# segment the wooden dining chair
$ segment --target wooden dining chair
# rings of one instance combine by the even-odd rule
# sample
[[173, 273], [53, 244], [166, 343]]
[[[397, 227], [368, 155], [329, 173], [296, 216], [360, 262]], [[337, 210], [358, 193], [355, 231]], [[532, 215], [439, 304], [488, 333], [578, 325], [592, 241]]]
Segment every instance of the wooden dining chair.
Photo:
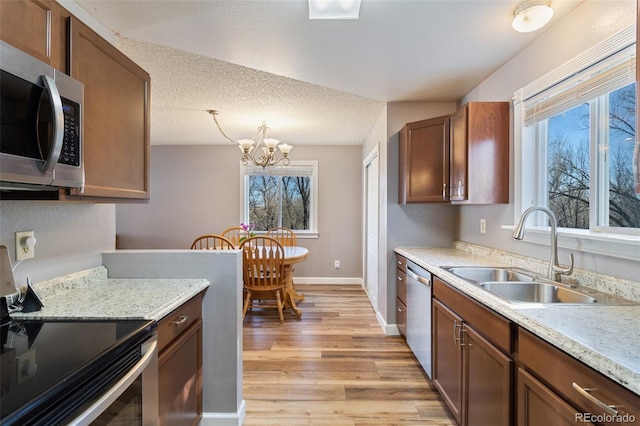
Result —
[[297, 246], [297, 237], [294, 231], [288, 228], [284, 227], [276, 227], [278, 228], [273, 228], [267, 231], [266, 235], [275, 239], [283, 246]]
[[[270, 237], [262, 236], [256, 236], [243, 240], [241, 245], [243, 264], [243, 276], [245, 295], [243, 307], [243, 321], [248, 310], [253, 307], [253, 302], [259, 300], [260, 304], [255, 306], [278, 308], [280, 323], [284, 322], [283, 310], [284, 302], [284, 249], [278, 241]], [[275, 304], [270, 302], [275, 300]]]
[[219, 250], [234, 249], [236, 248], [232, 241], [225, 237], [220, 235], [203, 235], [195, 239], [190, 248], [192, 249]]
[[239, 227], [230, 227], [225, 230], [220, 234], [230, 240], [236, 247], [240, 247], [240, 238], [245, 237], [246, 232], [243, 228], [238, 226]]

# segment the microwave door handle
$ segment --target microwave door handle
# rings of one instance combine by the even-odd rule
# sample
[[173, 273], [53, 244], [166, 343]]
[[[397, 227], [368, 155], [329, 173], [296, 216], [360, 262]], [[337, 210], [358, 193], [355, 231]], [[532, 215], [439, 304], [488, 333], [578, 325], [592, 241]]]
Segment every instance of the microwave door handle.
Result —
[[53, 126], [53, 142], [49, 151], [44, 159], [44, 163], [41, 169], [42, 173], [48, 173], [53, 170], [59, 159], [61, 152], [63, 143], [64, 131], [64, 117], [61, 98], [57, 87], [53, 78], [45, 75], [42, 76], [46, 90], [48, 91], [52, 109], [54, 113]]

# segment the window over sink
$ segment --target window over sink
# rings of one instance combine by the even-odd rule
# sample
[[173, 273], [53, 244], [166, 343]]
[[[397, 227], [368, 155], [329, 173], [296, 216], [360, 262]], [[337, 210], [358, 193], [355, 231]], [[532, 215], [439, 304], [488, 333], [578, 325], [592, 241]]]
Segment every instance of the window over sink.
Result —
[[[515, 196], [514, 224], [524, 209], [532, 205], [542, 205], [552, 209], [558, 220], [559, 234], [566, 247], [582, 246], [584, 240], [590, 240], [588, 251], [620, 257], [629, 258], [628, 245], [638, 243], [640, 234], [640, 149], [636, 130], [636, 89], [635, 26], [622, 31], [514, 93], [514, 154]], [[532, 242], [539, 242], [541, 238], [548, 240], [548, 232], [540, 229], [537, 238], [533, 232]], [[540, 215], [534, 224], [540, 227], [547, 227], [547, 219]]]
[[317, 205], [318, 161], [293, 161], [287, 166], [271, 166], [264, 168], [257, 166], [241, 166], [241, 174], [243, 193], [242, 204], [243, 222], [256, 224], [255, 230], [258, 232], [281, 226], [289, 228], [295, 231], [298, 237], [317, 237]]

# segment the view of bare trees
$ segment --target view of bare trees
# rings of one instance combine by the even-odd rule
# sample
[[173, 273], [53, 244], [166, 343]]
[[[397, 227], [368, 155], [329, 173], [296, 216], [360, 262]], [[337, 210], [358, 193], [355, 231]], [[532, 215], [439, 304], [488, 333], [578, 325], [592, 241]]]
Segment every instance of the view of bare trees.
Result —
[[309, 176], [249, 176], [249, 221], [256, 224], [256, 230], [263, 231], [280, 226], [284, 226], [294, 230], [304, 230], [309, 229], [310, 214], [311, 180]]
[[[631, 227], [640, 228], [640, 196], [635, 194], [633, 171], [633, 152], [635, 137], [635, 83], [611, 93], [609, 97], [609, 145], [604, 153], [608, 158], [609, 227]], [[559, 226], [564, 227], [589, 229], [590, 166], [589, 139], [583, 137], [579, 140], [571, 139], [566, 128], [558, 125], [549, 136], [548, 147], [548, 174], [549, 206], [557, 216]], [[573, 112], [576, 116], [571, 130], [585, 130], [589, 127], [588, 108], [579, 105]], [[577, 134], [588, 135], [588, 131]]]

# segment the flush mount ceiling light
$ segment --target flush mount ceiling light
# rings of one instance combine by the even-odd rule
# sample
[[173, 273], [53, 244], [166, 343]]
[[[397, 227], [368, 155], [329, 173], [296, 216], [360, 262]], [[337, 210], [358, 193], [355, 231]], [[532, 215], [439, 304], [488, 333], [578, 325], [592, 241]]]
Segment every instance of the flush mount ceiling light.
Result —
[[358, 19], [361, 0], [308, 0], [309, 8], [309, 19]]
[[218, 129], [224, 137], [238, 146], [242, 152], [241, 160], [244, 165], [251, 164], [262, 167], [273, 166], [282, 162], [283, 165], [288, 165], [290, 162], [288, 155], [293, 146], [283, 143], [276, 139], [271, 138], [267, 138], [267, 133], [270, 129], [264, 121], [258, 128], [254, 139], [243, 139], [236, 141], [227, 136], [222, 129], [216, 117], [220, 112], [216, 110], [206, 110], [211, 114]]
[[553, 15], [553, 10], [550, 6], [551, 2], [550, 0], [531, 0], [521, 3], [514, 11], [514, 17], [512, 25], [515, 30], [521, 32], [531, 32], [540, 29], [550, 21]]

